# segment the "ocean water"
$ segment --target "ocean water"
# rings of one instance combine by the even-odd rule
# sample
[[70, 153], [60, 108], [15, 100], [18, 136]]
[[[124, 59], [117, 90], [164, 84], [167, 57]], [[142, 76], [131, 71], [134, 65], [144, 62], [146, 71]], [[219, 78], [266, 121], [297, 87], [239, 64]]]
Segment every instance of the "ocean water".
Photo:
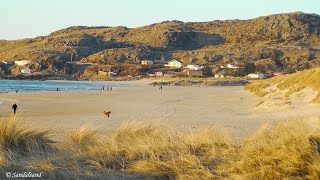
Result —
[[[17, 90], [19, 91], [17, 92], [25, 92], [46, 91], [54, 91], [58, 88], [62, 91], [84, 90], [100, 90], [103, 85], [104, 85], [106, 89], [107, 86], [112, 87], [130, 86], [127, 84], [114, 84], [111, 82], [100, 83], [81, 81], [39, 81], [17, 80], [0, 80], [0, 93], [13, 92]], [[0, 103], [1, 105], [1, 101], [0, 99]]]

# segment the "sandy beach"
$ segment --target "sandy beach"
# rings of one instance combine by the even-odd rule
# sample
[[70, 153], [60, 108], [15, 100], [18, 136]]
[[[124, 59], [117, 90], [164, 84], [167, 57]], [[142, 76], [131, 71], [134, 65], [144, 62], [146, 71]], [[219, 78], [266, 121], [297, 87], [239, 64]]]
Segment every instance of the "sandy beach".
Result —
[[[316, 119], [320, 116], [319, 105], [312, 104], [308, 103], [311, 97], [302, 94], [292, 106], [285, 108], [273, 108], [255, 107], [262, 100], [254, 96], [249, 92], [243, 90], [243, 87], [207, 87], [187, 86], [183, 87], [173, 86], [169, 87], [165, 86], [161, 92], [157, 85], [155, 87], [148, 85], [152, 81], [144, 80], [128, 82], [124, 83], [133, 85], [133, 87], [117, 87], [110, 91], [71, 91], [49, 92], [15, 93], [0, 94], [0, 100], [5, 101], [0, 106], [1, 116], [11, 116], [12, 112], [11, 107], [14, 102], [18, 104], [18, 116], [24, 117], [19, 123], [41, 129], [50, 129], [54, 134], [54, 138], [60, 139], [66, 131], [86, 125], [97, 128], [103, 133], [115, 128], [124, 122], [129, 121], [160, 121], [180, 131], [187, 131], [194, 129], [211, 126], [216, 126], [224, 128], [230, 131], [233, 136], [242, 138], [253, 133], [265, 123], [273, 123], [299, 117], [304, 117], [304, 119]], [[110, 118], [106, 117], [102, 112], [111, 110]]]

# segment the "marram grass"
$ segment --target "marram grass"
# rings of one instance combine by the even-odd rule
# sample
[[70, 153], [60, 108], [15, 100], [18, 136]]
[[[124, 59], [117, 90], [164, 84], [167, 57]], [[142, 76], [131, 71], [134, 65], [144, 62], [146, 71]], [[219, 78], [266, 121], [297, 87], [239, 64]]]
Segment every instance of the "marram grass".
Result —
[[[218, 127], [213, 127], [195, 130], [184, 133], [180, 133], [160, 123], [147, 123], [133, 122], [125, 123], [118, 128], [107, 134], [102, 134], [97, 131], [86, 126], [66, 133], [65, 138], [62, 142], [52, 145], [50, 138], [35, 130], [18, 129], [17, 122], [0, 123], [1, 140], [0, 166], [10, 168], [8, 159], [15, 161], [16, 153], [9, 154], [9, 150], [15, 153], [17, 149], [28, 143], [16, 144], [21, 141], [28, 141], [48, 146], [55, 146], [56, 150], [51, 156], [36, 159], [28, 158], [28, 154], [22, 154], [27, 161], [22, 168], [44, 171], [48, 173], [61, 170], [79, 174], [83, 173], [93, 175], [96, 171], [108, 173], [114, 171], [138, 174], [163, 179], [290, 179], [320, 179], [320, 158], [319, 154], [320, 140], [320, 123], [312, 128], [301, 120], [292, 120], [273, 126], [265, 125], [253, 135], [241, 141], [237, 141], [230, 137], [229, 133]], [[48, 148], [42, 149], [37, 148], [29, 150], [36, 151], [50, 149]], [[20, 134], [27, 135], [22, 137]], [[19, 138], [27, 138], [22, 140]]]

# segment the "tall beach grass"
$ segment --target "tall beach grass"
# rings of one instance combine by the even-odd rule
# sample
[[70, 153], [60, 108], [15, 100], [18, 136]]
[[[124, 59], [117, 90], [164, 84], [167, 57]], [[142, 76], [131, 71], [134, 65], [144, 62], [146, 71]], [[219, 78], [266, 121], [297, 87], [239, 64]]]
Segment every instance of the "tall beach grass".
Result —
[[[95, 172], [102, 172], [107, 174], [111, 172], [121, 172], [135, 174], [141, 174], [145, 176], [163, 179], [320, 179], [320, 174], [320, 123], [313, 127], [301, 120], [292, 120], [273, 126], [265, 125], [253, 135], [241, 141], [233, 139], [225, 129], [217, 127], [213, 127], [194, 130], [184, 133], [178, 132], [161, 123], [151, 123], [131, 122], [125, 123], [116, 129], [106, 134], [102, 134], [96, 129], [92, 129], [87, 126], [67, 132], [62, 142], [54, 144], [47, 132], [19, 128], [17, 120], [8, 119], [0, 122], [0, 137], [1, 141], [0, 164], [3, 168], [10, 168], [9, 161], [15, 161], [22, 156], [28, 163], [21, 164], [21, 168], [42, 171], [48, 174], [59, 171], [66, 171], [75, 174], [85, 174], [89, 177], [95, 176]], [[28, 152], [35, 152], [48, 151], [52, 148], [56, 149], [51, 155], [44, 158], [29, 158]], [[16, 154], [20, 154], [15, 159]]]

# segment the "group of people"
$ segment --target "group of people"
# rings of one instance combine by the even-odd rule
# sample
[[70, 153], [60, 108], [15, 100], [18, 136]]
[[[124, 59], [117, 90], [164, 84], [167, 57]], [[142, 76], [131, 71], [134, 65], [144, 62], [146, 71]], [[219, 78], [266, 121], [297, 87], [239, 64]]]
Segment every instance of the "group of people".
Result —
[[[108, 85], [106, 88], [108, 92], [109, 90], [112, 91], [112, 87], [111, 86], [109, 87]], [[105, 90], [105, 86], [104, 85], [101, 87], [101, 91]]]

